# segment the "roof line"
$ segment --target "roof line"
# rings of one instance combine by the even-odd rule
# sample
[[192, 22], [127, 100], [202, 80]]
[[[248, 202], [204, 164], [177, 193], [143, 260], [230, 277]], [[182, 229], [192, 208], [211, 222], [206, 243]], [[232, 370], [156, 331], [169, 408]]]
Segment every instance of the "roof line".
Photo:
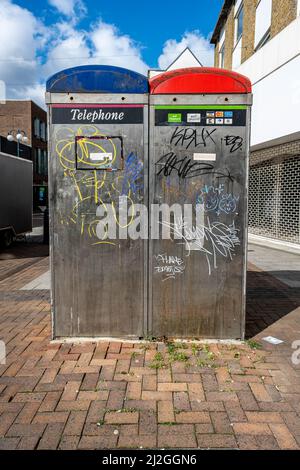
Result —
[[191, 49], [187, 46], [172, 62], [167, 68], [165, 71], [169, 71], [170, 67], [185, 53], [186, 50], [187, 52], [187, 49], [196, 60], [199, 64], [200, 66], [204, 66], [203, 65], [200, 61], [195, 55]]
[[5, 104], [6, 102], [10, 102], [33, 103], [36, 107], [40, 108], [43, 112], [46, 112], [46, 110], [39, 104], [34, 100], [32, 99], [23, 98], [25, 99], [6, 98], [4, 101], [4, 102], [0, 102], [0, 106], [1, 104]]
[[211, 39], [210, 43], [215, 45], [218, 41], [220, 32], [227, 18], [230, 9], [234, 2], [234, 0], [224, 0], [224, 2], [220, 13], [214, 30]]

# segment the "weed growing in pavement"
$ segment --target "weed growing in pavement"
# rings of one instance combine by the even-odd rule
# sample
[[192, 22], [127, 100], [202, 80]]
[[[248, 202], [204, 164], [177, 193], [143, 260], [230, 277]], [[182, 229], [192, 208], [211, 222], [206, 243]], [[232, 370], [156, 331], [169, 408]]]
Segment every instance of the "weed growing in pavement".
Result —
[[198, 354], [200, 348], [197, 344], [193, 343], [192, 343], [191, 347], [192, 355], [195, 356]]
[[164, 358], [162, 354], [163, 353], [157, 352], [155, 355], [153, 360], [150, 365], [150, 368], [155, 369], [161, 369], [166, 367], [167, 365], [165, 362]]
[[183, 352], [177, 351], [176, 350], [173, 354], [169, 354], [169, 361], [170, 363], [175, 362], [187, 362], [189, 358], [189, 356]]
[[262, 349], [262, 345], [256, 341], [249, 339], [251, 340], [247, 340], [246, 342], [251, 349]]
[[189, 358], [189, 356], [185, 353], [179, 350], [182, 349], [186, 349], [187, 345], [184, 343], [180, 343], [168, 342], [167, 345], [168, 358], [167, 358], [169, 363], [177, 362], [187, 362]]
[[156, 342], [157, 340], [157, 338], [151, 335], [147, 335], [149, 336], [145, 336], [143, 339], [144, 341], [149, 342]]

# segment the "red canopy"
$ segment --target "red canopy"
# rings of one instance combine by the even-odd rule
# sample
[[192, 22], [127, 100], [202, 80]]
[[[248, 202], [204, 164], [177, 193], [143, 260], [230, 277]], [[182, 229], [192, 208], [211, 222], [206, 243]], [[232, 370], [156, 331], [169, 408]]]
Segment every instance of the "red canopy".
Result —
[[194, 67], [192, 68], [184, 68], [166, 72], [160, 74], [149, 81], [151, 94], [234, 94], [244, 94], [251, 93], [252, 89], [251, 82], [247, 77], [232, 71], [219, 68]]

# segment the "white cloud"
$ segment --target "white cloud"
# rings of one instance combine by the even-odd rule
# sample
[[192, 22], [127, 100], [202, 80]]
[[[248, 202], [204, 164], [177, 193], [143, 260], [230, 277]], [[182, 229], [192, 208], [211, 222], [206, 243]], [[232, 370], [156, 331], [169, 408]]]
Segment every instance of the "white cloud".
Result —
[[29, 10], [20, 7], [7, 0], [0, 0], [1, 13], [0, 18], [0, 79], [8, 83], [18, 85], [29, 82], [36, 79], [37, 75], [37, 57], [39, 49], [43, 46], [42, 34], [46, 34], [44, 27]]
[[[114, 25], [99, 21], [90, 26], [89, 30], [80, 30], [73, 21], [63, 21], [47, 27], [28, 10], [17, 5], [8, 0], [0, 0], [1, 15], [0, 20], [0, 79], [6, 83], [7, 99], [31, 99], [43, 105], [46, 79], [57, 71], [78, 65], [93, 63], [108, 64], [122, 66], [142, 73], [146, 73], [148, 66], [142, 59], [140, 46], [130, 37], [121, 33]], [[59, 2], [62, 9], [63, 2]], [[72, 2], [73, 7], [77, 2]]]
[[43, 83], [37, 83], [35, 84], [21, 87], [13, 88], [15, 87], [10, 87], [10, 91], [11, 97], [15, 99], [26, 100], [31, 100], [33, 101], [43, 108], [46, 108], [45, 101], [45, 84]]
[[122, 35], [114, 25], [109, 24], [99, 21], [88, 31], [78, 30], [67, 23], [60, 23], [55, 26], [56, 31], [53, 36], [59, 38], [51, 42], [49, 49], [46, 62], [42, 68], [42, 76], [46, 78], [58, 71], [75, 65], [92, 64], [97, 64], [114, 65], [131, 69], [141, 73], [147, 73], [148, 67], [146, 63], [142, 60], [140, 47], [127, 35]]
[[[45, 82], [48, 77], [60, 70], [78, 65], [93, 63], [115, 65], [131, 69], [146, 74], [148, 67], [142, 57], [142, 47], [129, 36], [119, 31], [116, 26], [98, 20], [85, 30], [81, 29], [71, 16], [54, 24], [46, 26], [27, 9], [14, 4], [12, 0], [0, 0], [1, 13], [0, 18], [0, 79], [6, 83], [7, 98], [32, 99], [40, 104], [44, 103]], [[212, 64], [213, 50], [208, 41], [197, 30], [185, 34], [178, 43], [174, 38], [167, 41], [159, 58], [159, 66], [165, 69], [180, 53], [184, 48], [189, 47], [204, 65]], [[83, 4], [81, 0], [48, 0], [64, 15], [71, 15]]]
[[147, 65], [143, 60], [141, 54], [141, 48], [127, 35], [122, 35], [114, 25], [108, 24], [101, 21], [94, 26], [89, 37], [92, 42], [92, 50], [91, 52], [95, 59], [91, 59], [92, 62], [119, 66], [131, 69], [141, 73], [146, 73], [148, 69]]
[[187, 32], [183, 35], [180, 41], [178, 42], [174, 39], [170, 39], [165, 42], [162, 53], [158, 58], [158, 62], [159, 68], [163, 70], [167, 69], [172, 62], [176, 59], [185, 48], [189, 47], [194, 54], [198, 59], [204, 66], [211, 66], [213, 63], [214, 49], [207, 38], [204, 37], [199, 31], [195, 30], [196, 31]]
[[49, 4], [53, 6], [61, 13], [66, 16], [71, 17], [75, 15], [75, 14], [80, 16], [86, 12], [86, 8], [82, 0], [48, 0]]
[[57, 71], [77, 65], [81, 65], [89, 62], [90, 52], [90, 48], [88, 47], [85, 33], [77, 30], [65, 23], [61, 23], [57, 25], [56, 24], [54, 36], [59, 39], [53, 39], [48, 50], [46, 62], [41, 69], [41, 76], [45, 79]]

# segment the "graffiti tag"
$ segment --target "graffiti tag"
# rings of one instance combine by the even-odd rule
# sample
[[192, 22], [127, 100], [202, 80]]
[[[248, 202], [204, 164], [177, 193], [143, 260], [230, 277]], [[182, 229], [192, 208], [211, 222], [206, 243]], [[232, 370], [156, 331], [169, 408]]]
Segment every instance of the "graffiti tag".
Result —
[[159, 273], [164, 275], [163, 281], [170, 279], [175, 279], [176, 275], [182, 275], [185, 269], [184, 261], [180, 258], [176, 256], [170, 256], [166, 254], [159, 254], [154, 257], [158, 265], [154, 267], [155, 273]]
[[159, 159], [156, 165], [161, 167], [157, 173], [158, 177], [161, 173], [166, 177], [171, 175], [173, 172], [177, 173], [178, 177], [182, 179], [188, 178], [192, 178], [198, 176], [202, 176], [207, 174], [214, 175], [218, 178], [227, 178], [233, 182], [233, 177], [230, 173], [228, 169], [226, 169], [223, 171], [215, 170], [215, 168], [212, 164], [203, 162], [195, 162], [190, 158], [187, 155], [182, 158], [178, 158], [174, 152], [168, 152]]
[[216, 188], [212, 186], [207, 186], [207, 185], [202, 188], [200, 192], [196, 198], [196, 207], [203, 207], [205, 212], [214, 212], [218, 215], [222, 212], [227, 214], [236, 212], [239, 199], [239, 197], [229, 193], [224, 192], [224, 186], [222, 185]]

